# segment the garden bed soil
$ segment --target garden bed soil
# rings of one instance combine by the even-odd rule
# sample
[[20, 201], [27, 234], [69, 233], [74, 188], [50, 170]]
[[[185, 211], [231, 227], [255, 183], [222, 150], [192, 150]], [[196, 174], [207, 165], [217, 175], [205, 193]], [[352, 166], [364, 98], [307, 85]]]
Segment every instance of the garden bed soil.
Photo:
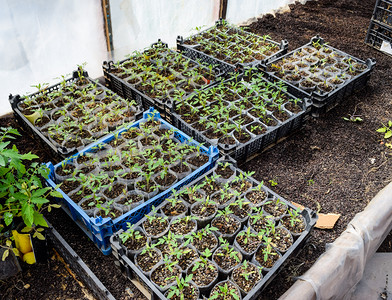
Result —
[[[364, 40], [373, 10], [374, 0], [359, 1], [349, 0], [319, 0], [308, 2], [304, 5], [299, 4], [291, 5], [291, 12], [279, 14], [275, 17], [267, 15], [249, 26], [250, 31], [261, 34], [269, 34], [273, 40], [289, 39], [289, 51], [307, 43], [310, 38], [318, 34], [332, 46], [361, 59], [372, 57], [376, 58], [377, 64], [368, 85], [363, 91], [348, 98], [336, 108], [318, 119], [311, 119], [303, 129], [240, 168], [246, 171], [256, 171], [254, 178], [268, 185], [270, 180], [277, 183], [272, 189], [284, 197], [323, 213], [338, 213], [342, 215], [332, 230], [313, 229], [309, 243], [297, 257], [290, 260], [285, 268], [263, 292], [263, 299], [276, 299], [292, 285], [295, 277], [305, 273], [325, 250], [325, 244], [333, 242], [344, 230], [356, 213], [361, 212], [379, 190], [392, 181], [391, 166], [392, 150], [387, 148], [381, 134], [375, 130], [392, 118], [392, 102], [390, 96], [392, 92], [390, 67], [392, 58], [364, 44]], [[125, 279], [114, 265], [113, 256], [104, 256], [85, 235], [61, 209], [57, 209], [47, 218], [108, 289], [118, 299], [139, 299], [144, 298], [129, 281]], [[61, 279], [53, 268], [53, 264], [48, 264], [49, 270], [40, 266], [31, 266], [24, 277], [29, 276], [30, 289], [20, 289], [17, 283], [16, 277], [1, 283], [0, 292], [7, 290], [10, 298], [27, 299], [46, 299], [42, 295], [42, 285], [50, 293], [62, 297], [61, 290], [57, 288], [56, 282]], [[6, 116], [0, 120], [0, 126], [12, 126], [17, 128], [23, 135], [14, 142], [22, 153], [30, 151], [40, 156], [42, 163], [50, 160], [49, 153], [24, 132], [12, 116]], [[379, 251], [392, 251], [392, 235], [389, 234]], [[349, 117], [354, 114], [362, 117], [363, 123], [344, 122], [343, 117]], [[78, 296], [69, 295], [69, 299], [80, 299], [84, 295], [79, 291]], [[50, 278], [51, 284], [43, 284], [43, 277]], [[52, 276], [46, 274], [57, 274]]]

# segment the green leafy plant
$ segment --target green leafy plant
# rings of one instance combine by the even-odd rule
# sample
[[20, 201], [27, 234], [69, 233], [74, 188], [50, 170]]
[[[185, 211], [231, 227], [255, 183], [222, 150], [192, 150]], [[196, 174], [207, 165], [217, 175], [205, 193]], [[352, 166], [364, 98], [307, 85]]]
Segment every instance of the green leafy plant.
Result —
[[390, 119], [387, 124], [388, 125], [386, 125], [382, 123], [383, 127], [378, 128], [376, 131], [380, 133], [384, 133], [384, 139], [387, 139], [391, 137], [392, 135], [392, 122]]
[[170, 287], [169, 292], [167, 296], [170, 299], [175, 295], [181, 299], [181, 300], [185, 300], [184, 289], [190, 286], [190, 281], [192, 280], [193, 274], [190, 274], [185, 277], [185, 278], [177, 276], [176, 279], [176, 285]]
[[271, 185], [273, 187], [278, 185], [278, 183], [274, 180], [276, 179], [272, 179], [268, 181]]
[[140, 232], [141, 231], [132, 229], [132, 225], [131, 223], [127, 223], [127, 225], [128, 229], [120, 234], [119, 236], [123, 243], [125, 243], [128, 239], [137, 240], [142, 239], [143, 237]]
[[1, 127], [0, 130], [0, 215], [4, 220], [4, 225], [0, 224], [0, 247], [6, 248], [2, 258], [3, 260], [9, 255], [9, 251], [12, 250], [17, 254], [17, 250], [13, 248], [10, 239], [5, 234], [5, 226], [10, 226], [17, 217], [21, 217], [25, 227], [22, 232], [34, 232], [33, 237], [43, 239], [42, 230], [36, 226], [47, 227], [47, 223], [42, 214], [44, 210], [52, 211], [50, 209], [59, 207], [59, 205], [49, 203], [49, 196], [61, 198], [63, 194], [49, 187], [44, 187], [42, 183], [42, 178], [48, 178], [49, 170], [47, 167], [36, 162], [29, 163], [29, 166], [25, 165], [25, 161], [31, 161], [39, 157], [31, 153], [21, 154], [15, 146], [10, 147], [10, 140], [21, 134], [15, 129], [10, 127], [6, 128]]
[[290, 216], [290, 224], [292, 227], [297, 223], [301, 222], [300, 216], [301, 216], [299, 207], [296, 209], [289, 209], [288, 212]]
[[244, 261], [241, 266], [241, 269], [240, 276], [244, 277], [247, 281], [249, 280], [249, 276], [250, 276], [255, 273], [257, 272], [255, 271], [250, 271], [248, 270], [249, 264], [247, 260], [244, 260]]
[[238, 300], [240, 299], [236, 292], [236, 289], [229, 288], [227, 282], [223, 285], [219, 285], [217, 290], [216, 288], [214, 292], [213, 292], [209, 299], [213, 300], [214, 299], [220, 298], [224, 299], [228, 299], [235, 298], [233, 299]]

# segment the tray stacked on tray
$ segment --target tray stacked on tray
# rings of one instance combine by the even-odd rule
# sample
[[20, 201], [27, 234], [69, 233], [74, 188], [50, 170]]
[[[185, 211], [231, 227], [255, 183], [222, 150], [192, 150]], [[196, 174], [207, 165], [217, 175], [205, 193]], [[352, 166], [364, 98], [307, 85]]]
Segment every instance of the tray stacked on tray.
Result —
[[250, 173], [245, 173], [234, 167], [231, 161], [221, 161], [203, 177], [194, 181], [167, 199], [153, 211], [134, 225], [129, 225], [128, 229], [117, 232], [111, 239], [113, 253], [117, 260], [117, 265], [129, 279], [139, 281], [155, 298], [166, 299], [170, 294], [187, 295], [187, 299], [198, 299], [232, 291], [240, 298], [247, 299], [256, 299], [267, 285], [278, 273], [289, 257], [295, 255], [304, 244], [317, 220], [316, 214], [308, 209], [300, 210], [278, 195], [252, 178]]

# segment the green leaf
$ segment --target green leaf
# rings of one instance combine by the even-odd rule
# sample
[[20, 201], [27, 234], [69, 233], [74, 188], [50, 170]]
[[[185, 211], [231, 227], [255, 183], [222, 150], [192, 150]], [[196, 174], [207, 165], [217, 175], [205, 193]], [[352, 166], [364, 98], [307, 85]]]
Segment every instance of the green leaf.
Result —
[[0, 145], [0, 150], [2, 150], [6, 148], [10, 143], [9, 141], [5, 142], [1, 142]]
[[35, 232], [33, 236], [34, 238], [38, 238], [40, 240], [45, 240], [44, 234], [43, 236], [41, 233], [37, 232]]
[[32, 198], [31, 201], [32, 203], [37, 204], [44, 204], [49, 202], [49, 200], [45, 198], [41, 197], [35, 197], [37, 198]]
[[34, 224], [39, 225], [44, 227], [48, 227], [48, 225], [42, 214], [36, 211], [34, 211]]
[[388, 122], [388, 127], [392, 127], [392, 121], [390, 119]]
[[22, 159], [31, 160], [39, 158], [37, 155], [33, 154], [30, 152], [22, 155]]
[[50, 194], [51, 196], [59, 198], [63, 198], [63, 195], [58, 191], [51, 191]]
[[386, 128], [384, 127], [377, 129], [376, 131], [380, 133], [382, 133], [386, 132]]
[[17, 152], [13, 151], [15, 150], [9, 149], [5, 149], [7, 150], [2, 151], [2, 155], [9, 158], [16, 159], [21, 159], [22, 157], [22, 155]]
[[26, 226], [31, 227], [33, 227], [32, 226], [34, 219], [34, 210], [31, 204], [25, 203], [23, 203], [22, 208], [22, 217]]
[[5, 212], [3, 217], [6, 225], [7, 226], [11, 224], [13, 220], [13, 214], [9, 212]]
[[49, 187], [47, 187], [45, 188], [38, 189], [32, 192], [32, 196], [33, 198], [35, 197], [39, 197], [43, 195], [48, 191], [52, 189]]
[[173, 297], [176, 291], [177, 290], [173, 290], [167, 295], [167, 299], [168, 297], [169, 299]]
[[387, 139], [391, 137], [392, 136], [392, 132], [390, 129], [389, 131], [385, 133], [384, 138]]
[[27, 226], [25, 227], [20, 231], [23, 233], [27, 233], [31, 232], [32, 228]]
[[4, 167], [6, 164], [6, 162], [3, 156], [1, 154], [0, 157], [0, 166]]

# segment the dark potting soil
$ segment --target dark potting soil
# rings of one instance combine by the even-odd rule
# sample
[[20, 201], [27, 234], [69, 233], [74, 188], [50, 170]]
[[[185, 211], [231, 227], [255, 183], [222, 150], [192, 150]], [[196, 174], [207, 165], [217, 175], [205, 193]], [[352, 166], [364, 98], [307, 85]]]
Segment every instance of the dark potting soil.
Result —
[[5, 281], [0, 281], [0, 291], [1, 299], [18, 299], [22, 300], [41, 299], [84, 299], [82, 300], [95, 299], [91, 293], [84, 285], [73, 271], [69, 269], [58, 254], [51, 250], [50, 253], [50, 257], [47, 262], [34, 265], [23, 265], [23, 271], [15, 276]]
[[[363, 91], [349, 97], [335, 109], [318, 119], [311, 119], [303, 129], [255, 159], [240, 167], [246, 171], [256, 171], [254, 177], [268, 185], [269, 179], [279, 183], [271, 189], [284, 197], [324, 213], [341, 213], [340, 217], [333, 230], [323, 230], [315, 229], [312, 233], [309, 243], [297, 257], [290, 260], [286, 266], [263, 292], [263, 299], [276, 299], [292, 285], [295, 277], [304, 273], [325, 250], [325, 244], [333, 242], [345, 229], [348, 223], [358, 212], [362, 211], [379, 190], [392, 181], [391, 166], [392, 151], [385, 146], [385, 140], [375, 130], [392, 119], [392, 102], [390, 96], [392, 92], [390, 67], [392, 58], [364, 44], [367, 28], [375, 5], [375, 0], [318, 0], [300, 4], [292, 5], [289, 13], [265, 16], [249, 26], [250, 31], [263, 35], [268, 34], [276, 41], [288, 39], [290, 51], [309, 42], [310, 38], [318, 34], [332, 46], [362, 59], [373, 57], [378, 61], [370, 81]], [[87, 237], [61, 209], [55, 209], [47, 218], [102, 282], [117, 299], [143, 299], [143, 297], [129, 281], [125, 279], [114, 265], [114, 257], [104, 256]], [[8, 299], [81, 299], [85, 295], [80, 288], [73, 294], [65, 295], [61, 287], [62, 273], [51, 263], [46, 266], [34, 265], [29, 267], [27, 272], [1, 283], [0, 294]], [[14, 126], [23, 135], [13, 142], [21, 152], [32, 152], [40, 156], [42, 162], [51, 161], [50, 153], [43, 148], [17, 124], [13, 116], [6, 116], [0, 120], [0, 126]], [[392, 251], [392, 234], [390, 232], [379, 251]], [[351, 115], [359, 115], [364, 121], [360, 123], [347, 122], [342, 119]], [[77, 286], [73, 277], [67, 275], [66, 287], [72, 290]], [[30, 285], [29, 289], [21, 288], [19, 278]]]

